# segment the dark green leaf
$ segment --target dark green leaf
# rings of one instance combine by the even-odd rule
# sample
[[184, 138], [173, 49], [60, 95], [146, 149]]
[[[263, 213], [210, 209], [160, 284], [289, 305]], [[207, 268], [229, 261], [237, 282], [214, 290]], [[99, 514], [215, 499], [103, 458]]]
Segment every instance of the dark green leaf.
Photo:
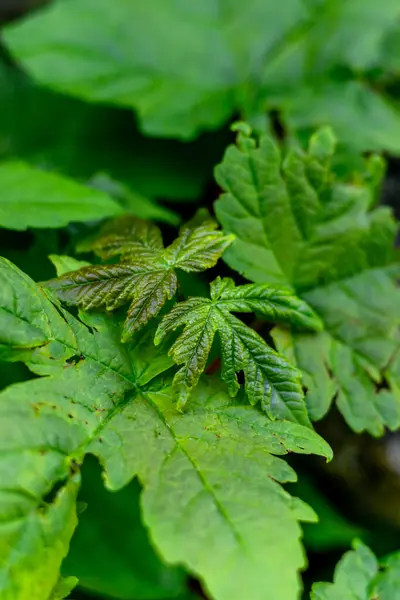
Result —
[[69, 577], [60, 579], [53, 590], [49, 600], [63, 600], [69, 597], [70, 593], [77, 585], [78, 581], [76, 577]]
[[306, 302], [295, 296], [290, 290], [261, 284], [252, 284], [236, 286], [231, 278], [218, 279], [211, 284], [211, 298], [217, 301], [218, 306], [232, 312], [255, 312], [272, 321], [286, 323], [302, 328], [306, 328], [318, 330], [322, 328], [322, 323], [317, 315]]
[[235, 237], [231, 235], [226, 236], [220, 231], [216, 231], [218, 225], [216, 221], [209, 217], [208, 213], [204, 210], [199, 210], [194, 219], [181, 228], [178, 238], [166, 250], [165, 257], [167, 261], [172, 263], [175, 267], [187, 272], [197, 272], [205, 270], [214, 266], [226, 248], [230, 246]]
[[156, 220], [175, 225], [179, 224], [180, 220], [179, 215], [167, 208], [150, 200], [150, 199], [137, 192], [131, 190], [128, 186], [114, 180], [104, 173], [99, 173], [90, 179], [90, 185], [108, 194], [119, 201], [122, 206], [127, 213], [143, 219]]
[[221, 342], [222, 368], [222, 379], [228, 383], [230, 392], [234, 396], [240, 388], [236, 374], [243, 371], [245, 376], [245, 390], [252, 405], [259, 403], [271, 418], [282, 418], [299, 422], [305, 425], [309, 424], [303, 398], [300, 373], [269, 347], [259, 335], [235, 317], [229, 312], [257, 312], [279, 321], [316, 327], [320, 325], [319, 320], [308, 306], [288, 292], [282, 292], [264, 285], [252, 285], [235, 287], [233, 280], [217, 278], [211, 285], [211, 300], [204, 298], [191, 298], [185, 302], [177, 304], [163, 319], [158, 328], [155, 339], [157, 345], [168, 333], [184, 326], [184, 331], [170, 348], [170, 353], [176, 363], [183, 365], [174, 377], [174, 383], [179, 395], [178, 406], [183, 407], [205, 368], [215, 335], [218, 331]]

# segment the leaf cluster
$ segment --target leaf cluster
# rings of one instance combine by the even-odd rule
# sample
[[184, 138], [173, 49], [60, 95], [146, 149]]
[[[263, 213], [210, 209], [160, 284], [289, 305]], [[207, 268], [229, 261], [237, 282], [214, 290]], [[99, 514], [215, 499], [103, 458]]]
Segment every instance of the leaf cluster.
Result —
[[[22, 360], [40, 377], [6, 388], [0, 395], [0, 424], [3, 432], [0, 495], [2, 523], [0, 580], [3, 600], [34, 598], [47, 600], [58, 579], [60, 565], [76, 525], [76, 500], [81, 478], [81, 464], [87, 452], [98, 457], [104, 469], [106, 487], [118, 491], [136, 475], [143, 486], [142, 501], [144, 519], [161, 554], [168, 562], [182, 563], [205, 580], [207, 588], [217, 598], [242, 598], [246, 592], [259, 599], [264, 582], [278, 586], [280, 557], [266, 560], [284, 530], [291, 549], [283, 559], [290, 573], [281, 589], [284, 597], [293, 597], [299, 588], [297, 571], [304, 563], [297, 520], [314, 520], [314, 513], [305, 503], [293, 498], [278, 484], [296, 478], [291, 468], [275, 455], [316, 452], [330, 458], [332, 450], [313, 430], [300, 424], [282, 420], [274, 421], [244, 402], [231, 400], [224, 386], [213, 378], [200, 382], [185, 413], [175, 411], [169, 377], [162, 375], [172, 365], [165, 352], [143, 336], [139, 343], [121, 343], [119, 321], [108, 315], [82, 313], [78, 319], [63, 309], [59, 303], [8, 261], [1, 259], [2, 290], [0, 324], [3, 359]], [[213, 539], [218, 562], [211, 556], [203, 539]], [[267, 496], [271, 504], [266, 513], [264, 500]], [[240, 572], [240, 586], [233, 574]], [[188, 537], [189, 528], [197, 534]], [[236, 482], [234, 501], [232, 482]], [[179, 589], [179, 577], [174, 584]]]
[[[236, 374], [243, 371], [247, 396], [252, 404], [259, 403], [271, 418], [284, 418], [308, 425], [309, 421], [305, 407], [300, 372], [268, 346], [260, 336], [231, 313], [253, 312], [273, 322], [285, 322], [304, 329], [319, 329], [321, 325], [318, 318], [305, 302], [297, 298], [288, 290], [255, 284], [235, 286], [233, 279], [218, 277], [210, 286], [210, 298], [195, 297], [177, 304], [162, 320], [155, 335], [155, 343], [159, 344], [170, 333], [185, 325], [185, 329], [168, 351], [176, 364], [184, 364], [174, 377], [174, 387], [178, 394], [178, 407], [183, 408], [206, 366], [216, 332], [221, 339], [222, 365], [222, 379], [227, 382], [230, 395], [235, 396], [240, 388]], [[123, 217], [105, 225], [99, 235], [80, 246], [81, 250], [92, 250], [104, 260], [120, 256], [121, 262], [96, 266], [84, 266], [46, 283], [46, 287], [53, 290], [62, 301], [88, 310], [105, 306], [112, 311], [131, 301], [122, 330], [122, 343], [127, 341], [161, 311], [166, 301], [174, 298], [178, 284], [176, 268], [188, 272], [196, 272], [212, 267], [235, 238], [216, 230], [217, 223], [203, 212], [199, 212], [192, 221], [182, 227], [178, 238], [164, 250], [160, 231], [155, 225], [130, 217]]]

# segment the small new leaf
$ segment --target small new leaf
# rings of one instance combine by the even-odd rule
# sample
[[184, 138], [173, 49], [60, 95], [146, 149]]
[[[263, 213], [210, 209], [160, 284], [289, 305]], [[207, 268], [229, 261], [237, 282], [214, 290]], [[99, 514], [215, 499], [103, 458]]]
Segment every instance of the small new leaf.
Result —
[[110, 259], [120, 255], [120, 262], [113, 264], [83, 267], [44, 284], [54, 290], [60, 299], [70, 305], [76, 305], [86, 310], [104, 307], [110, 312], [130, 302], [122, 333], [122, 340], [126, 341], [160, 312], [167, 300], [172, 299], [177, 289], [176, 269], [187, 271], [201, 271], [214, 266], [224, 251], [232, 242], [235, 237], [216, 231], [217, 223], [204, 211], [199, 211], [193, 220], [181, 228], [178, 238], [168, 248], [164, 248], [160, 230], [154, 225], [129, 216], [125, 216], [105, 226], [98, 238], [81, 246], [80, 250], [92, 250], [103, 259]]
[[320, 328], [320, 321], [306, 303], [286, 291], [263, 285], [253, 284], [235, 287], [233, 280], [217, 278], [211, 285], [211, 298], [191, 298], [185, 302], [179, 303], [163, 318], [156, 332], [155, 343], [159, 343], [169, 333], [184, 325], [184, 329], [169, 351], [176, 364], [183, 365], [174, 377], [174, 386], [178, 393], [178, 407], [183, 408], [206, 366], [216, 332], [220, 335], [222, 359], [222, 379], [228, 383], [230, 394], [234, 397], [240, 388], [237, 373], [243, 371], [245, 379], [245, 390], [251, 403], [261, 405], [271, 418], [285, 419], [309, 425], [301, 383], [301, 373], [281, 356], [271, 349], [259, 335], [236, 318], [230, 312], [257, 312], [270, 319], [308, 328]]
[[173, 263], [176, 268], [179, 268], [187, 272], [198, 272], [213, 267], [223, 252], [231, 243], [234, 239], [234, 236], [223, 236], [220, 232], [216, 231], [218, 225], [216, 221], [210, 217], [206, 211], [200, 210], [191, 221], [181, 228], [179, 237], [170, 245], [165, 252], [165, 256], [168, 262]]

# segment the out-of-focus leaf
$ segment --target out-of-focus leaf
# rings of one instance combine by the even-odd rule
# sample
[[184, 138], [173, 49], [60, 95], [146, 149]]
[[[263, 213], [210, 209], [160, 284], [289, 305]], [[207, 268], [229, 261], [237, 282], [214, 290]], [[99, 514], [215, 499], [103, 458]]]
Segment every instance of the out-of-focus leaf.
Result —
[[374, 588], [375, 598], [376, 596], [381, 600], [396, 600], [399, 593], [400, 585], [400, 552], [397, 552], [386, 557], [382, 560], [380, 562], [382, 570], [378, 575], [375, 582]]
[[[26, 160], [36, 166], [51, 169], [81, 180], [91, 180], [99, 171], [108, 174], [113, 180], [122, 182], [129, 187], [129, 200], [140, 197], [142, 210], [151, 211], [148, 199], [158, 198], [162, 200], [191, 201], [198, 199], [212, 182], [214, 165], [221, 159], [224, 147], [231, 139], [228, 130], [202, 136], [195, 142], [189, 144], [171, 140], [148, 138], [139, 132], [130, 112], [91, 104], [35, 86], [29, 78], [0, 62], [0, 157]], [[151, 203], [161, 220], [162, 204]], [[144, 213], [135, 212], [137, 216], [145, 217]]]
[[[192, 138], [202, 130], [215, 128], [224, 123], [236, 112], [255, 122], [269, 109], [281, 109], [285, 123], [292, 127], [301, 121], [308, 128], [316, 123], [334, 125], [350, 145], [365, 149], [386, 149], [399, 152], [400, 112], [367, 82], [367, 75], [360, 84], [360, 75], [374, 69], [392, 71], [392, 65], [386, 66], [388, 37], [395, 30], [398, 13], [398, 0], [384, 0], [380, 5], [374, 0], [288, 0], [283, 4], [259, 0], [248, 0], [245, 7], [240, 0], [203, 0], [201, 6], [152, 0], [144, 4], [114, 0], [112, 5], [105, 0], [59, 0], [21, 23], [10, 25], [5, 32], [6, 44], [20, 62], [42, 84], [87, 100], [134, 108], [138, 113], [143, 128], [148, 134]], [[354, 140], [346, 127], [348, 122], [355, 133]], [[309, 108], [312, 103], [316, 104], [317, 112]]]
[[381, 571], [377, 559], [368, 547], [359, 542], [353, 544], [354, 550], [347, 552], [336, 566], [333, 583], [315, 583], [312, 588], [311, 600], [393, 600], [397, 600], [399, 591], [400, 579], [400, 554], [396, 553], [385, 558], [381, 563]]
[[300, 133], [305, 127], [309, 131], [328, 124], [333, 127], [339, 140], [354, 151], [361, 152], [367, 149], [371, 151], [379, 151], [384, 150], [396, 154], [400, 154], [400, 110], [388, 97], [375, 91], [365, 83], [352, 80], [346, 82], [325, 80], [301, 84], [295, 96], [289, 97], [282, 102], [282, 113], [289, 130]]
[[[287, 0], [285, 7], [260, 0], [250, 0], [245, 9], [238, 0], [229, 3], [224, 0], [219, 8], [212, 0], [205, 0], [201, 5], [163, 2], [155, 0], [145, 3], [127, 3], [123, 0], [115, 0], [112, 6], [105, 0], [61, 0], [19, 24], [9, 26], [4, 35], [10, 49], [29, 72], [42, 83], [84, 99], [132, 107], [137, 110], [146, 132], [155, 135], [192, 137], [202, 129], [217, 127], [226, 121], [235, 109], [252, 103], [256, 85], [260, 83], [265, 57], [295, 29], [306, 20], [308, 12], [300, 0]], [[252, 86], [247, 85], [250, 75]]]
[[117, 215], [123, 212], [120, 205], [105, 193], [80, 184], [64, 176], [54, 173], [39, 170], [25, 163], [12, 161], [0, 164], [0, 226], [11, 229], [23, 230], [29, 227], [46, 228], [57, 228], [62, 227], [73, 221], [85, 221], [98, 220]]
[[98, 174], [90, 180], [91, 186], [101, 190], [115, 198], [120, 202], [126, 213], [131, 214], [142, 219], [155, 220], [162, 221], [176, 226], [180, 221], [180, 216], [168, 209], [156, 203], [151, 201], [146, 197], [136, 192], [131, 191], [127, 186], [113, 180], [107, 174]]

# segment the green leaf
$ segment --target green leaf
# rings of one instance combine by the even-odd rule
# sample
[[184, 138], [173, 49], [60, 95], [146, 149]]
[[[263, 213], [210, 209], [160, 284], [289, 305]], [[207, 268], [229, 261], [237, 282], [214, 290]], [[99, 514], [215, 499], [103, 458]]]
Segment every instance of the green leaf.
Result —
[[398, 592], [400, 583], [400, 553], [396, 552], [380, 561], [382, 569], [376, 579], [374, 589], [376, 594], [380, 600], [393, 600]]
[[84, 267], [49, 282], [46, 285], [57, 292], [59, 298], [68, 304], [77, 305], [86, 310], [105, 306], [110, 311], [130, 302], [121, 338], [126, 341], [160, 312], [167, 300], [172, 299], [177, 289], [177, 278], [175, 269], [181, 269], [185, 271], [201, 271], [215, 265], [220, 256], [233, 240], [233, 236], [225, 236], [219, 231], [215, 231], [217, 223], [200, 210], [195, 219], [181, 228], [179, 236], [170, 246], [164, 249], [160, 231], [155, 225], [129, 217], [125, 217], [105, 226], [98, 239], [81, 248], [92, 249], [103, 258], [110, 258], [120, 254], [122, 261], [116, 264]]
[[370, 586], [378, 571], [378, 563], [372, 551], [366, 546], [360, 542], [356, 542], [353, 550], [346, 553], [339, 562], [335, 570], [334, 579], [334, 583], [315, 583], [312, 588], [311, 596], [311, 600], [341, 600], [344, 598], [366, 600], [372, 600], [373, 596], [370, 592]]
[[[25, 276], [9, 263], [1, 262], [0, 268], [0, 352], [5, 352], [12, 348], [30, 348], [42, 345], [47, 342], [48, 334], [46, 327], [47, 323], [43, 319], [41, 312], [43, 301], [41, 294], [29, 277]], [[15, 284], [20, 282], [25, 287], [28, 293], [17, 297], [14, 288]]]
[[375, 90], [364, 82], [351, 80], [347, 81], [333, 81], [325, 79], [321, 81], [317, 79], [299, 86], [297, 95], [282, 101], [283, 110], [288, 128], [293, 131], [311, 131], [328, 123], [333, 127], [340, 141], [354, 151], [361, 152], [367, 149], [371, 151], [380, 151], [385, 150], [390, 153], [399, 154], [400, 150], [400, 111], [391, 99]]
[[51, 595], [49, 600], [63, 600], [67, 598], [72, 590], [76, 587], [78, 581], [76, 577], [69, 577], [67, 578], [63, 578], [59, 580]]
[[[6, 43], [25, 69], [43, 84], [90, 101], [105, 102], [136, 108], [147, 134], [191, 138], [202, 129], [215, 128], [225, 122], [235, 110], [249, 104], [261, 79], [265, 57], [307, 18], [307, 12], [300, 0], [289, 0], [284, 9], [258, 0], [252, 0], [244, 12], [241, 2], [222, 2], [218, 10], [212, 0], [207, 0], [201, 7], [166, 4], [160, 0], [143, 5], [132, 4], [117, 0], [112, 6], [104, 0], [95, 4], [90, 0], [75, 0], [68, 2], [61, 0], [19, 24], [9, 26], [4, 33]], [[255, 89], [248, 90], [250, 74]], [[100, 49], [105, 47], [113, 50], [104, 54]], [[65, 38], [67, 29], [71, 34]]]
[[354, 542], [354, 550], [347, 552], [339, 562], [335, 570], [334, 583], [317, 583], [312, 586], [311, 600], [340, 600], [344, 599], [355, 600], [394, 600], [397, 596], [400, 580], [400, 557], [399, 553], [394, 554], [381, 561], [381, 568], [380, 572], [378, 562], [371, 550], [360, 542]]
[[[135, 345], [121, 345], [119, 328], [115, 320], [103, 315], [86, 315], [84, 324], [43, 295], [42, 319], [51, 322], [48, 344], [32, 350], [25, 357], [30, 367], [44, 376], [6, 389], [0, 395], [1, 462], [0, 511], [3, 533], [0, 545], [0, 589], [2, 600], [47, 600], [58, 579], [60, 564], [75, 525], [75, 497], [81, 463], [86, 453], [97, 456], [105, 471], [105, 483], [110, 490], [121, 489], [137, 475], [143, 487], [142, 506], [144, 521], [159, 552], [166, 561], [184, 565], [203, 580], [211, 595], [218, 600], [263, 600], [267, 588], [276, 590], [282, 600], [295, 600], [301, 590], [297, 570], [304, 566], [298, 520], [312, 520], [315, 516], [308, 506], [290, 495], [278, 484], [296, 479], [293, 470], [277, 456], [288, 452], [315, 453], [331, 458], [331, 449], [315, 432], [296, 423], [270, 420], [254, 408], [231, 399], [217, 380], [205, 381], [197, 389], [187, 412], [183, 415], [176, 411], [171, 390], [162, 377], [142, 384], [134, 355]], [[21, 273], [19, 281], [15, 275], [13, 288], [17, 298], [33, 295]], [[13, 267], [4, 258], [1, 262], [13, 272]], [[33, 312], [26, 320], [40, 317]], [[213, 553], [207, 542], [213, 539]]]
[[[56, 327], [58, 335], [62, 335], [65, 346], [76, 347], [74, 335], [63, 319], [59, 320], [57, 310], [49, 304], [43, 291], [26, 275], [6, 259], [0, 259], [0, 355], [2, 359], [13, 360], [27, 359], [32, 360], [37, 356], [40, 361], [42, 355], [49, 351], [59, 352], [59, 357], [63, 358], [68, 351], [60, 345], [54, 337], [54, 331]], [[34, 352], [37, 347], [38, 353]]]
[[114, 181], [123, 182], [123, 188], [113, 189], [122, 201], [136, 216], [176, 222], [176, 216], [161, 205], [155, 203], [154, 199], [191, 202], [199, 198], [212, 181], [213, 166], [220, 160], [225, 146], [231, 139], [226, 129], [212, 135], [204, 135], [195, 142], [190, 144], [168, 139], [147, 138], [137, 130], [131, 112], [103, 106], [90, 104], [34, 85], [27, 76], [4, 62], [0, 62], [0, 154], [2, 159], [9, 158], [24, 160], [37, 167], [45, 167], [79, 180], [100, 184], [99, 177], [92, 178], [99, 172], [108, 174]]
[[58, 277], [64, 274], [83, 267], [90, 266], [90, 264], [86, 261], [81, 261], [69, 256], [63, 255], [49, 255], [49, 258], [53, 264], [56, 270]]
[[[118, 343], [119, 330], [103, 319], [93, 319], [91, 329], [53, 305], [37, 285], [3, 258], [1, 264], [7, 284], [1, 306], [17, 316], [12, 331], [14, 338], [5, 340], [13, 358], [16, 351], [34, 372], [49, 376], [6, 388], [0, 397], [0, 418], [2, 431], [0, 471], [1, 475], [0, 506], [1, 522], [7, 526], [3, 531], [0, 543], [0, 596], [6, 600], [47, 600], [58, 578], [60, 564], [67, 551], [70, 538], [76, 525], [75, 504], [80, 478], [79, 474], [80, 446], [86, 438], [85, 448], [108, 410], [112, 412], [113, 402], [123, 401], [125, 392], [133, 387], [132, 367], [128, 356]], [[46, 337], [41, 346], [20, 349], [20, 331], [25, 333], [27, 323], [33, 327], [37, 322], [43, 323], [43, 333]]]
[[72, 573], [78, 577], [80, 587], [86, 590], [120, 600], [152, 600], [156, 598], [177, 598], [185, 589], [185, 573], [179, 569], [165, 566], [159, 559], [150, 545], [147, 532], [141, 521], [139, 502], [140, 487], [137, 481], [132, 482], [122, 490], [111, 493], [104, 488], [98, 465], [87, 457], [82, 468], [82, 485], [78, 500], [88, 505], [79, 517], [79, 523], [71, 542], [69, 553], [61, 567], [64, 574]]
[[9, 161], [0, 165], [0, 192], [2, 198], [0, 212], [0, 226], [11, 229], [23, 230], [29, 227], [45, 228], [50, 227], [62, 227], [73, 221], [87, 221], [101, 219], [116, 215], [122, 212], [120, 205], [103, 192], [89, 188], [63, 176], [37, 169], [25, 163]]
[[216, 203], [216, 213], [225, 231], [236, 235], [236, 241], [223, 257], [227, 263], [250, 280], [287, 287], [308, 303], [324, 323], [324, 332], [313, 334], [292, 330], [276, 330], [272, 333], [278, 348], [304, 373], [304, 383], [308, 389], [307, 402], [311, 418], [317, 420], [325, 415], [335, 394], [338, 406], [349, 424], [356, 431], [366, 430], [375, 435], [381, 435], [386, 427], [394, 429], [400, 426], [400, 396], [393, 382], [387, 390], [383, 384], [388, 366], [399, 347], [400, 293], [395, 283], [399, 267], [394, 245], [397, 225], [388, 209], [383, 207], [374, 208], [375, 186], [361, 182], [356, 185], [337, 182], [329, 168], [329, 160], [333, 149], [332, 136], [324, 129], [311, 139], [308, 154], [292, 148], [283, 161], [273, 140], [264, 135], [258, 142], [245, 132], [239, 133], [237, 145], [228, 147], [223, 162], [216, 169], [217, 181], [225, 192]]
[[217, 279], [211, 286], [211, 299], [218, 301], [218, 306], [222, 307], [231, 312], [254, 312], [274, 322], [288, 323], [298, 328], [320, 330], [322, 327], [322, 323], [317, 315], [306, 302], [295, 296], [290, 290], [261, 284], [252, 284], [236, 286], [231, 278]]
[[[0, 570], [0, 585], [1, 597], [5, 600], [47, 600], [54, 597], [53, 588], [57, 583], [61, 561], [67, 552], [70, 538], [76, 525], [76, 497], [79, 485], [79, 476], [72, 477], [65, 483], [52, 501], [46, 499], [47, 494], [51, 491], [51, 483], [56, 483], [61, 475], [60, 459], [56, 459], [57, 452], [44, 450], [44, 458], [40, 461], [40, 449], [34, 450], [34, 439], [24, 445], [18, 442], [10, 436], [3, 436], [1, 448], [3, 456], [0, 467], [2, 475], [0, 491], [0, 506], [2, 526], [2, 533], [0, 544], [1, 565]], [[1, 405], [1, 417], [2, 425], [12, 428], [17, 421], [7, 423]], [[51, 475], [53, 481], [44, 483], [39, 481], [41, 472]], [[34, 453], [37, 461], [32, 460]]]
[[6, 27], [4, 35], [6, 44], [17, 61], [42, 84], [85, 100], [133, 108], [137, 111], [144, 131], [149, 134], [190, 139], [204, 129], [214, 129], [223, 124], [235, 113], [255, 121], [268, 110], [278, 109], [287, 128], [311, 127], [328, 123], [337, 128], [342, 141], [363, 150], [384, 149], [399, 153], [400, 110], [376, 90], [369, 71], [376, 68], [384, 75], [393, 71], [393, 60], [388, 60], [387, 36], [397, 34], [398, 0], [385, 0], [382, 6], [374, 0], [337, 0], [313, 1], [289, 0], [283, 5], [257, 0], [248, 0], [244, 9], [241, 0], [204, 0], [201, 7], [153, 0], [144, 5], [116, 0], [112, 6], [105, 0], [59, 0], [30, 17]]
[[288, 419], [305, 425], [309, 424], [301, 383], [301, 373], [270, 348], [258, 334], [229, 312], [257, 312], [275, 320], [308, 326], [319, 326], [319, 321], [308, 306], [288, 292], [274, 289], [264, 285], [251, 285], [235, 287], [233, 280], [217, 278], [211, 285], [211, 300], [206, 298], [193, 298], [178, 304], [164, 317], [159, 326], [155, 338], [156, 345], [169, 333], [184, 325], [184, 330], [171, 347], [170, 354], [176, 363], [183, 365], [175, 375], [174, 385], [178, 393], [178, 407], [183, 407], [205, 368], [215, 335], [218, 331], [221, 341], [222, 379], [227, 382], [232, 396], [236, 395], [240, 387], [236, 373], [243, 371], [245, 378], [245, 390], [252, 405], [259, 403], [271, 418]]
[[[288, 549], [294, 530], [289, 531], [289, 523], [296, 513], [307, 520], [313, 518], [309, 510], [289, 499], [276, 482], [291, 479], [287, 465], [268, 457], [279, 436], [281, 450], [306, 451], [315, 444], [316, 437], [308, 438], [308, 429], [294, 423], [270, 422], [250, 407], [232, 404], [225, 392], [219, 391], [217, 381], [198, 386], [187, 412], [183, 416], [172, 409], [171, 397], [165, 398], [165, 391], [151, 396], [167, 420], [168, 433], [160, 422], [160, 415], [148, 413], [148, 409], [141, 402], [134, 405], [139, 414], [146, 415], [147, 426], [142, 430], [136, 429], [134, 441], [136, 448], [148, 447], [137, 459], [146, 471], [148, 483], [143, 494], [144, 517], [163, 555], [174, 561], [181, 561], [204, 579], [211, 596], [223, 600], [260, 599], [264, 597], [266, 588], [277, 590], [281, 599], [296, 598], [299, 582], [290, 575], [292, 561], [303, 561], [298, 554]], [[163, 441], [163, 453], [156, 452], [157, 435], [153, 446], [149, 448], [149, 432], [156, 429], [159, 442]], [[285, 556], [281, 555], [279, 546], [271, 540], [285, 540]], [[211, 555], [207, 542], [213, 539], [213, 551]], [[178, 483], [184, 475], [184, 493]], [[285, 569], [285, 579], [278, 575], [279, 569]], [[198, 531], [197, 535], [186, 536], [189, 528], [191, 532]], [[329, 450], [321, 447], [322, 452], [329, 454]], [[265, 467], [271, 476], [265, 477]], [[284, 508], [284, 496], [289, 504]]]

